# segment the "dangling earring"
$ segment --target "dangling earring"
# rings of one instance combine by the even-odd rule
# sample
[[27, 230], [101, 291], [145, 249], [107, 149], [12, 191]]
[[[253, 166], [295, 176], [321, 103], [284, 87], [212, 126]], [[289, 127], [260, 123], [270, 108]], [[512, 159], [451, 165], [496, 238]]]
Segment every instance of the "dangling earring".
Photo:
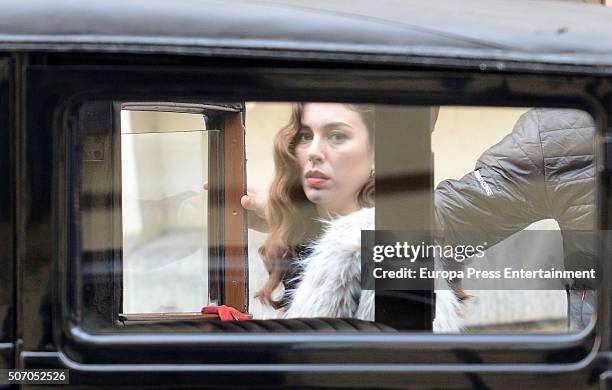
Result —
[[372, 168], [370, 174], [370, 178], [372, 178], [372, 180], [375, 176], [375, 170], [376, 169]]

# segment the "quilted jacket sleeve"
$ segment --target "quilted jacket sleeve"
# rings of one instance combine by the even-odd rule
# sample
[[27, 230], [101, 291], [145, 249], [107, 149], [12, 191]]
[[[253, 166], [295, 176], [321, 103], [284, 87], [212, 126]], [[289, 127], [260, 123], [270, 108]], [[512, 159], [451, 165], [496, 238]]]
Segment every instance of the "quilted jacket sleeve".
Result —
[[482, 154], [476, 163], [474, 171], [468, 173], [459, 180], [444, 180], [435, 189], [435, 214], [437, 227], [444, 231], [444, 236], [447, 243], [456, 243], [487, 242], [491, 246], [535, 221], [548, 217], [550, 207], [547, 203], [544, 176], [543, 155], [539, 138], [538, 119], [536, 111], [531, 109], [519, 119], [512, 132]]

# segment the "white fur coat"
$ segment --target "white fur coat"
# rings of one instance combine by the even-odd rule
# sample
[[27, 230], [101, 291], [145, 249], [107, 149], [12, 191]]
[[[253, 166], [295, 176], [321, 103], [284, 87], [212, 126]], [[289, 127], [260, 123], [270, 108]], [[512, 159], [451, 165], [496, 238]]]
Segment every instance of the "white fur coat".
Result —
[[[325, 228], [321, 237], [310, 245], [312, 251], [309, 256], [298, 260], [298, 266], [301, 267], [300, 279], [295, 289], [289, 292], [291, 303], [282, 317], [286, 318], [325, 317], [339, 317], [356, 318], [370, 321], [374, 321], [374, 291], [361, 289], [361, 261], [360, 257], [361, 243], [361, 230], [374, 230], [374, 208], [364, 208], [348, 215], [339, 217], [330, 221], [325, 221]], [[436, 317], [433, 324], [434, 332], [460, 332], [463, 328], [460, 312], [460, 303], [451, 290], [437, 290]]]

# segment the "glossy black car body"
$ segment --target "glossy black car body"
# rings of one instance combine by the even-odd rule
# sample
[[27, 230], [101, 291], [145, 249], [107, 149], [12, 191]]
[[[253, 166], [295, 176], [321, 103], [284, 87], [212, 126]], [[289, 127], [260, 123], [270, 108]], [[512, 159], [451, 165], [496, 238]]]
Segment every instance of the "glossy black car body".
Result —
[[[230, 101], [239, 99], [368, 101], [387, 103], [490, 105], [523, 105], [583, 108], [596, 118], [599, 128], [598, 214], [600, 230], [611, 229], [612, 116], [612, 11], [602, 7], [536, 2], [515, 3], [483, 1], [416, 2], [319, 2], [277, 1], [253, 2], [187, 1], [182, 2], [134, 1], [101, 1], [79, 2], [63, 0], [51, 4], [43, 1], [11, 1], [3, 4], [0, 19], [0, 260], [0, 368], [70, 368], [73, 386], [123, 386], [302, 387], [465, 388], [532, 387], [579, 388], [608, 388], [610, 379], [611, 320], [609, 287], [600, 291], [597, 323], [581, 333], [568, 335], [475, 335], [263, 333], [89, 333], [73, 314], [75, 286], [71, 266], [70, 108], [87, 97], [130, 98], [203, 98]], [[604, 286], [610, 286], [611, 265], [604, 261]], [[602, 242], [599, 255], [610, 259], [612, 249]]]

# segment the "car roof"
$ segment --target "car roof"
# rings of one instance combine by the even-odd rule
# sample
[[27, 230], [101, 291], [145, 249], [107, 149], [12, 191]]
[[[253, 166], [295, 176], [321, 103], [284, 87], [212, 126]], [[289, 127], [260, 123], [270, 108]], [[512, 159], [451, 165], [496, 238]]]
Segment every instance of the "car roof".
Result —
[[263, 1], [241, 0], [87, 0], [4, 0], [0, 14], [0, 50], [88, 52], [147, 53], [281, 57], [309, 59], [368, 60], [399, 62], [413, 58], [482, 59], [604, 66], [612, 66], [612, 11], [604, 6], [548, 1], [527, 0], [519, 1], [497, 0], [441, 0], [431, 1], [403, 0], [295, 0]]

